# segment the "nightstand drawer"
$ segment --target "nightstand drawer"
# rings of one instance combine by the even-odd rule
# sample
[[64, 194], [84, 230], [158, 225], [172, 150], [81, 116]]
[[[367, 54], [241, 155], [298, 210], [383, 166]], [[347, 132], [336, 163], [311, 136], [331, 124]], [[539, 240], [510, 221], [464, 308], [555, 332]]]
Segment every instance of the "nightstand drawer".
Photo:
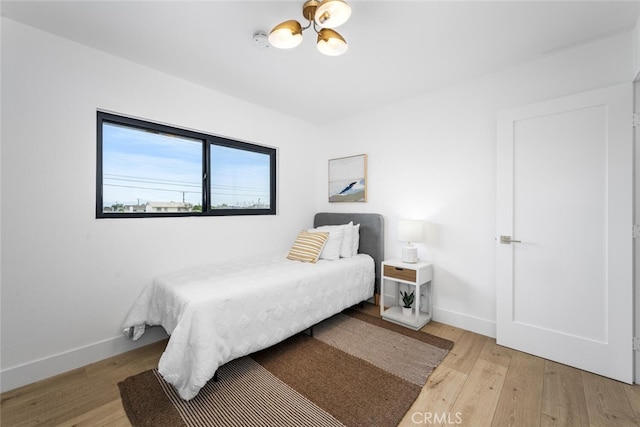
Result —
[[416, 270], [398, 267], [391, 266], [386, 264], [384, 267], [383, 275], [390, 278], [394, 278], [398, 279], [412, 282], [416, 282]]

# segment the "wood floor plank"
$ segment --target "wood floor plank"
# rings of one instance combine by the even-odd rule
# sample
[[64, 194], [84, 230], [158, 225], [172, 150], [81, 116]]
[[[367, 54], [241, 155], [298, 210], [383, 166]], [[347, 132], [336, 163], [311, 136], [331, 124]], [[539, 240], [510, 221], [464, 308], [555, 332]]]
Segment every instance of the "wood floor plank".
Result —
[[491, 425], [503, 386], [508, 368], [478, 358], [467, 380], [456, 401], [451, 409], [451, 413], [455, 416], [459, 415], [464, 425], [476, 426], [479, 427]]
[[86, 381], [86, 372], [84, 368], [78, 368], [56, 376], [46, 379], [12, 390], [2, 393], [0, 401], [3, 410], [10, 411], [14, 404], [22, 405], [25, 400], [36, 400], [45, 398], [53, 392], [57, 391], [58, 385], [61, 381], [72, 387], [76, 384], [80, 384]]
[[582, 378], [590, 426], [596, 427], [623, 426], [637, 426], [635, 415], [632, 408], [622, 383], [608, 379], [598, 375], [582, 371], [581, 374]]
[[[640, 385], [636, 384], [634, 385], [630, 385], [624, 384], [623, 387], [628, 397], [631, 406], [634, 412], [636, 422], [640, 427]], [[637, 369], [640, 369], [638, 366]]]
[[544, 359], [517, 351], [512, 357], [508, 368], [508, 372], [502, 389], [492, 426], [509, 426], [540, 425], [540, 419], [544, 372]]
[[426, 424], [430, 424], [436, 414], [438, 418], [446, 417], [451, 413], [451, 409], [460, 392], [464, 386], [468, 376], [457, 371], [446, 367], [439, 366], [432, 374], [423, 388], [420, 394], [399, 425], [400, 427], [419, 426], [423, 426]]
[[472, 368], [473, 368], [480, 353], [484, 347], [487, 341], [492, 340], [489, 338], [466, 330], [455, 343], [453, 347], [441, 365], [458, 371], [465, 374], [470, 374]]
[[[111, 400], [119, 398], [119, 394], [112, 392], [107, 394], [101, 386], [96, 382], [85, 381], [81, 383], [71, 383], [60, 382], [56, 389], [47, 394], [27, 401], [29, 407], [30, 417], [37, 419], [39, 424], [52, 425], [57, 424], [62, 421], [75, 417], [86, 412]], [[12, 418], [6, 418], [3, 409], [3, 422]], [[19, 412], [16, 416], [20, 417]], [[91, 395], [90, 399], [86, 398]]]
[[58, 424], [59, 427], [90, 427], [98, 425], [103, 426], [129, 426], [131, 425], [125, 413], [120, 399], [116, 399], [73, 418], [67, 420]]
[[579, 427], [589, 425], [589, 420], [582, 379], [581, 371], [575, 368], [554, 362], [550, 361], [545, 361], [544, 382], [542, 396], [542, 414], [541, 426], [556, 427]]
[[[43, 424], [52, 424], [50, 414], [59, 410], [59, 405], [65, 402], [63, 395], [61, 392], [47, 388], [45, 392], [32, 395], [29, 393], [22, 394], [18, 397], [12, 400], [10, 405], [6, 404], [2, 405], [1, 417], [2, 425], [18, 426], [23, 426]], [[64, 377], [59, 379], [63, 381]], [[29, 418], [25, 418], [27, 414]]]
[[512, 358], [515, 351], [506, 347], [498, 345], [494, 339], [489, 339], [485, 344], [482, 350], [479, 355], [479, 357], [489, 362], [498, 364], [502, 366], [509, 367]]
[[459, 340], [461, 335], [466, 331], [462, 329], [449, 325], [433, 321], [431, 321], [421, 329], [425, 332], [430, 333], [439, 337], [447, 339], [456, 342]]

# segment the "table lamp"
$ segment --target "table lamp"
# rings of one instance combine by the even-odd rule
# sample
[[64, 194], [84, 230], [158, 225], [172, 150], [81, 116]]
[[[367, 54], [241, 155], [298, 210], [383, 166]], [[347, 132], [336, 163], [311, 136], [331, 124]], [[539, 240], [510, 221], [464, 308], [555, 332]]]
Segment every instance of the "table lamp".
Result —
[[402, 262], [410, 263], [414, 263], [418, 262], [417, 249], [411, 242], [417, 242], [422, 240], [423, 230], [423, 225], [422, 221], [416, 220], [400, 220], [398, 224], [398, 239], [401, 241], [407, 242], [407, 245], [402, 248]]

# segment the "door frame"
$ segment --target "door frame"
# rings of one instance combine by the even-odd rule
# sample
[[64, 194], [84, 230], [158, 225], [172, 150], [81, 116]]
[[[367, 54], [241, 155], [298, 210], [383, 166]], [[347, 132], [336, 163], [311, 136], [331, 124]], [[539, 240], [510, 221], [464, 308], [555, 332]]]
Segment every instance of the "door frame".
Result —
[[[634, 224], [640, 225], [640, 196], [637, 195], [640, 190], [640, 174], [638, 170], [638, 165], [640, 165], [640, 133], [637, 123], [633, 128], [633, 136], [634, 164], [633, 168], [634, 178], [634, 188], [633, 192], [634, 200]], [[635, 305], [634, 309], [635, 323], [634, 336], [636, 341], [640, 341], [640, 239], [637, 235], [634, 241], [634, 274], [635, 296]], [[638, 74], [633, 85], [634, 97], [633, 110], [636, 115], [640, 112], [640, 74]], [[640, 349], [635, 349], [635, 383], [640, 385]]]

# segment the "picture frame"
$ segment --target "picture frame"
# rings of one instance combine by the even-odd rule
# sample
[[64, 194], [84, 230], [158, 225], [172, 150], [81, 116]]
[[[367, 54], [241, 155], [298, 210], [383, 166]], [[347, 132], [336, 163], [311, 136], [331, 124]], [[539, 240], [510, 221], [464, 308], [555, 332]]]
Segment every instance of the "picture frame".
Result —
[[339, 202], [367, 202], [367, 154], [361, 154], [342, 158], [330, 159], [328, 162], [328, 198], [330, 203]]

